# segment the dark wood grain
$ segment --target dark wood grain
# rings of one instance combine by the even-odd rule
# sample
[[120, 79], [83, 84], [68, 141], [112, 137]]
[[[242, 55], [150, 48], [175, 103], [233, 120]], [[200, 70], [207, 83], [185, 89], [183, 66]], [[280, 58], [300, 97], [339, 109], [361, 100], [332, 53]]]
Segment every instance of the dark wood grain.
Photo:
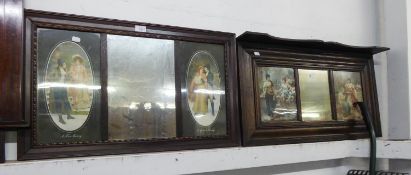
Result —
[[372, 46], [370, 47], [352, 46], [343, 44], [336, 42], [327, 42], [320, 40], [311, 40], [291, 39], [283, 38], [272, 36], [266, 33], [252, 32], [248, 31], [237, 37], [238, 42], [249, 42], [259, 44], [266, 44], [267, 48], [270, 48], [278, 46], [282, 48], [295, 49], [300, 50], [304, 50], [309, 52], [309, 50], [316, 51], [323, 53], [331, 52], [348, 53], [354, 53], [370, 55], [376, 54], [385, 51], [389, 50], [389, 48]]
[[[363, 138], [368, 136], [364, 122], [351, 120], [343, 121], [338, 121], [336, 117], [336, 101], [333, 75], [333, 71], [339, 70], [360, 72], [362, 81], [364, 100], [369, 108], [369, 112], [373, 117], [377, 132], [381, 137], [381, 128], [379, 116], [377, 95], [375, 82], [374, 65], [372, 57], [373, 54], [387, 50], [389, 48], [377, 47], [362, 47], [350, 46], [332, 42], [325, 42], [318, 40], [294, 40], [278, 38], [266, 34], [251, 32], [246, 32], [237, 38], [239, 67], [239, 81], [242, 128], [242, 137], [244, 146], [272, 144], [282, 144], [339, 140]], [[267, 122], [261, 123], [259, 111], [259, 103], [257, 90], [257, 75], [253, 71], [259, 66], [264, 67], [284, 67], [293, 68], [295, 72], [298, 121], [283, 121]], [[330, 90], [330, 98], [332, 109], [332, 115], [333, 121], [303, 121], [301, 117], [301, 101], [299, 93], [298, 69], [327, 70]], [[255, 52], [259, 52], [259, 55], [254, 55]]]
[[227, 96], [226, 94], [227, 104], [227, 134], [229, 136], [231, 144], [237, 146], [241, 145], [240, 117], [239, 99], [238, 94], [239, 94], [238, 85], [239, 81], [238, 72], [238, 65], [235, 34], [231, 34], [231, 35], [225, 44], [225, 57], [227, 61], [225, 62], [226, 72], [226, 88]]
[[301, 108], [302, 110], [301, 103], [300, 89], [299, 76], [299, 72], [297, 68], [292, 69], [294, 70], [295, 85], [296, 97], [297, 113], [297, 117], [298, 121], [303, 121], [302, 116]]
[[332, 118], [333, 120], [337, 120], [338, 118], [337, 119], [337, 114], [336, 105], [333, 104], [337, 104], [336, 103], [335, 88], [333, 72], [332, 70], [328, 70], [328, 76], [329, 80], [328, 78], [329, 83], [330, 87], [329, 85], [330, 100], [331, 104]]
[[369, 79], [367, 80], [371, 83], [369, 85], [370, 93], [369, 91], [372, 100], [369, 102], [368, 102], [367, 106], [370, 106], [369, 113], [373, 116], [378, 116], [377, 118], [373, 118], [375, 128], [377, 128], [375, 132], [377, 137], [381, 137], [382, 136], [381, 123], [379, 108], [378, 98], [376, 81], [375, 76], [374, 63], [372, 55], [369, 56], [368, 65], [369, 71], [367, 71], [367, 76]]
[[0, 130], [0, 163], [4, 163], [5, 161], [5, 131]]
[[[176, 110], [176, 114], [182, 114], [183, 109], [182, 100], [182, 94], [181, 90], [182, 88], [182, 84], [181, 82], [183, 81], [180, 75], [181, 75], [184, 70], [182, 69], [183, 65], [181, 64], [183, 64], [181, 59], [175, 59], [174, 63], [175, 71], [175, 94], [176, 92], [175, 98]], [[184, 135], [183, 128], [183, 115], [176, 115], [176, 137], [181, 137]], [[173, 54], [175, 54], [174, 56], [176, 57], [176, 53]]]
[[[44, 145], [36, 143], [36, 125], [20, 131], [18, 139], [18, 159], [23, 160], [85, 156], [149, 152], [222, 147], [230, 147], [240, 145], [238, 104], [237, 93], [238, 85], [235, 34], [222, 32], [185, 28], [145, 23], [82, 16], [48, 12], [31, 10], [25, 10], [26, 22], [26, 48], [29, 53], [25, 60], [29, 67], [30, 73], [26, 76], [25, 83], [26, 81], [25, 91], [30, 92], [28, 103], [30, 113], [31, 123], [35, 123], [37, 114], [36, 107], [37, 100], [36, 94], [37, 90], [36, 87], [37, 51], [36, 46], [37, 36], [36, 32], [38, 28], [43, 28], [69, 30], [99, 33], [103, 35], [110, 34], [140, 37], [164, 39], [224, 45], [224, 65], [226, 72], [225, 76], [226, 82], [226, 109], [227, 135], [223, 136], [191, 137], [181, 137], [162, 139], [128, 140], [113, 141], [109, 140], [75, 143], [53, 143]], [[102, 108], [107, 108], [107, 93], [106, 89], [107, 68], [106, 53], [102, 51], [101, 65], [102, 73]], [[134, 31], [134, 25], [147, 26], [147, 32], [138, 32]], [[179, 65], [176, 65], [176, 73], [183, 70], [179, 70]], [[182, 100], [177, 97], [175, 102], [180, 103]], [[103, 111], [102, 113], [104, 118], [107, 112]], [[106, 43], [101, 43], [104, 50]], [[177, 117], [182, 113], [177, 110]], [[178, 57], [174, 63], [178, 64]], [[178, 103], [175, 107], [179, 108]], [[177, 77], [176, 81], [180, 81]]]
[[0, 0], [0, 58], [1, 62], [0, 67], [0, 93], [2, 94], [0, 97], [0, 128], [23, 127], [28, 126], [27, 118], [25, 118], [23, 107], [23, 75], [23, 30], [23, 0]]
[[[241, 108], [241, 115], [242, 137], [242, 141], [243, 145], [249, 145], [247, 144], [251, 139], [256, 127], [255, 123], [256, 123], [255, 111], [254, 94], [253, 87], [254, 81], [252, 71], [252, 66], [251, 57], [244, 49], [241, 45], [237, 46], [239, 69], [239, 86], [240, 96], [239, 96]], [[249, 117], [243, 117], [245, 116], [251, 116]]]
[[108, 113], [109, 108], [108, 107], [108, 94], [107, 90], [108, 80], [108, 67], [107, 46], [107, 36], [106, 34], [102, 34], [101, 36], [100, 34], [100, 69], [101, 91], [101, 126], [101, 139], [106, 141], [109, 137], [108, 130], [109, 123], [108, 122]]

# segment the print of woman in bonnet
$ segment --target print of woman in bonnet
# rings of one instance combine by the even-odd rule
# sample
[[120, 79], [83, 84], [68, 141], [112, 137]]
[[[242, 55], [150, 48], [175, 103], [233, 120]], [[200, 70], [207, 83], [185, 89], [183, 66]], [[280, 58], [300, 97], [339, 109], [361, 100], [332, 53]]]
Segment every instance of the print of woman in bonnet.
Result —
[[[66, 125], [66, 121], [63, 119], [63, 115], [67, 115], [67, 120], [72, 119], [74, 119], [74, 117], [70, 115], [71, 109], [72, 111], [71, 106], [68, 99], [67, 87], [64, 87], [65, 84], [67, 80], [67, 71], [66, 64], [62, 58], [57, 57], [57, 67], [52, 76], [54, 81], [57, 85], [58, 86], [52, 86], [50, 89], [54, 104], [54, 110], [50, 111], [52, 113], [57, 113], [59, 117], [59, 122]], [[55, 56], [59, 56], [58, 52]]]

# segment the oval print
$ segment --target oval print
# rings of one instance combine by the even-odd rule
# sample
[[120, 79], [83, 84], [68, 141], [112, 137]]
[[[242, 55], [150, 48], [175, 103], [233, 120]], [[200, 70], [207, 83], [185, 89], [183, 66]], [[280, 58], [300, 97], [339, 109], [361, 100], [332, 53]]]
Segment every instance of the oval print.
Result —
[[49, 86], [46, 89], [46, 100], [49, 113], [53, 122], [61, 129], [65, 131], [73, 131], [79, 129], [87, 121], [90, 111], [93, 99], [93, 77], [89, 57], [83, 48], [75, 42], [67, 41], [59, 44], [54, 48], [49, 56], [46, 72], [46, 84]]
[[221, 84], [220, 73], [217, 65], [213, 56], [209, 52], [205, 51], [198, 51], [192, 56], [186, 73], [187, 75], [186, 79], [187, 81], [187, 102], [192, 115], [194, 119], [199, 125], [204, 126], [209, 126], [213, 124], [217, 117], [219, 112], [221, 95], [224, 95], [224, 90], [221, 89]]

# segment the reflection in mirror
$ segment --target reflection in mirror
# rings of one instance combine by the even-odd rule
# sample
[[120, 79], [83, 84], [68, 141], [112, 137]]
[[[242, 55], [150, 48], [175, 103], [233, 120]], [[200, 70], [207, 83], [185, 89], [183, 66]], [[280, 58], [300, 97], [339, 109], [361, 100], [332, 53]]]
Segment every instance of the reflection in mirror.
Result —
[[165, 40], [113, 35], [107, 35], [108, 72], [108, 85], [107, 89], [108, 93], [109, 139], [112, 140], [137, 139], [164, 138], [176, 137], [176, 132], [175, 89], [174, 56], [174, 41], [170, 40]]
[[362, 120], [361, 113], [358, 108], [353, 106], [353, 103], [358, 102], [362, 102], [363, 100], [361, 81], [361, 76], [360, 72], [335, 71], [333, 72], [335, 92], [336, 102], [337, 119], [340, 120], [350, 120], [348, 119]]
[[324, 121], [328, 120], [332, 120], [332, 114], [331, 109], [330, 98], [328, 72], [324, 70], [309, 70], [299, 69], [299, 80], [301, 101], [302, 119], [304, 121], [318, 121], [322, 120]]
[[295, 85], [294, 70], [291, 68], [267, 67], [258, 67], [258, 91], [260, 111], [261, 121], [264, 122], [273, 122], [281, 120], [297, 120], [297, 109], [296, 100]]

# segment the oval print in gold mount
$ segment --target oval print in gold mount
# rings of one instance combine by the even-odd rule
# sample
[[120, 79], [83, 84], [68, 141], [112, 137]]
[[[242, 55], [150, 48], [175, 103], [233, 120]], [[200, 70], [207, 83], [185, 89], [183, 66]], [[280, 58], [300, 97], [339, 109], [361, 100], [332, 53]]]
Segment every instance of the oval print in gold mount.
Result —
[[220, 100], [225, 91], [220, 86], [221, 82], [219, 70], [214, 58], [209, 52], [205, 51], [197, 51], [192, 56], [186, 73], [187, 77], [187, 102], [192, 116], [197, 123], [202, 126], [211, 126], [217, 118], [220, 107]]
[[65, 131], [74, 131], [82, 127], [87, 120], [92, 106], [93, 96], [93, 74], [89, 58], [85, 50], [77, 43], [70, 41], [65, 41], [60, 43], [54, 48], [49, 56], [47, 65], [46, 76], [46, 85], [50, 87], [46, 89], [46, 99], [49, 115], [56, 126]]

